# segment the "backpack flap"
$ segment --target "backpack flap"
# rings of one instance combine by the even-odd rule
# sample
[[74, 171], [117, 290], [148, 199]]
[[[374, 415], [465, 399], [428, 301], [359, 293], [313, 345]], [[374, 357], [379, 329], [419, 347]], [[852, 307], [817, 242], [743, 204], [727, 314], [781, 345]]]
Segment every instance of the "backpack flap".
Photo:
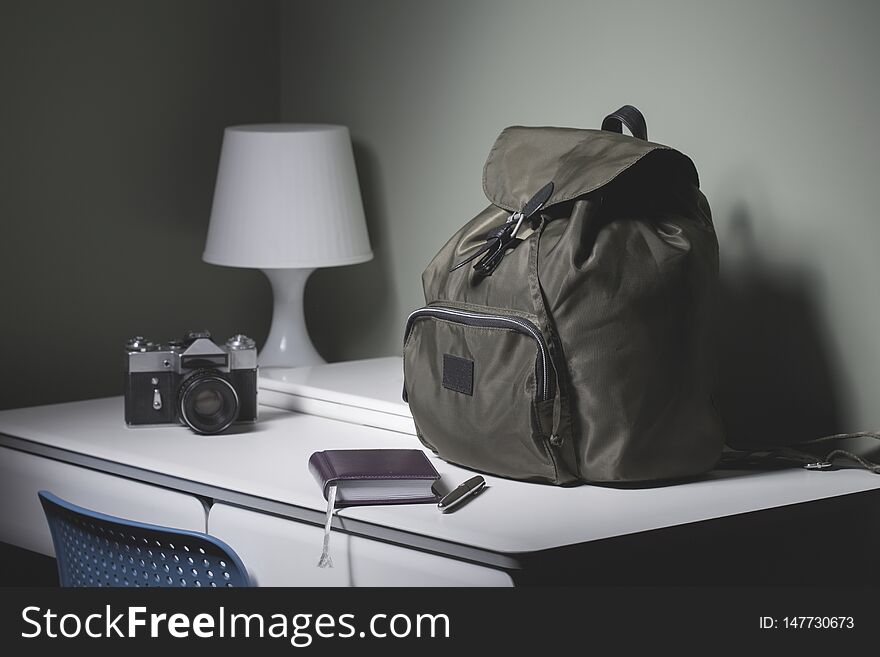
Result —
[[516, 126], [507, 128], [500, 134], [490, 152], [484, 167], [483, 188], [487, 198], [494, 205], [511, 212], [519, 211], [540, 188], [549, 182], [554, 184], [553, 193], [544, 204], [545, 208], [586, 195], [606, 186], [631, 167], [643, 160], [646, 165], [653, 163], [662, 173], [679, 175], [692, 184], [699, 187], [698, 175], [692, 161], [680, 152], [666, 146], [608, 131], [550, 127], [529, 127]]

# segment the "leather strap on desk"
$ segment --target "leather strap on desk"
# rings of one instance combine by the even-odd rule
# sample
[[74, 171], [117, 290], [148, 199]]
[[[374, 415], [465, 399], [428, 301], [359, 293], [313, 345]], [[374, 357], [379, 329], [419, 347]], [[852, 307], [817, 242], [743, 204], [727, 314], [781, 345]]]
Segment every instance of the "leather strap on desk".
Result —
[[[744, 450], [728, 449], [723, 453], [719, 467], [728, 468], [744, 468], [776, 463], [782, 465], [798, 465], [807, 469], [824, 470], [832, 468], [835, 460], [846, 459], [875, 474], [880, 474], [880, 464], [848, 450], [837, 448], [821, 456], [805, 449], [797, 449], [793, 447], [767, 447], [758, 449]], [[808, 448], [811, 446], [838, 441], [865, 437], [880, 440], [880, 432], [867, 431], [848, 434], [836, 434], [798, 443], [796, 447]]]

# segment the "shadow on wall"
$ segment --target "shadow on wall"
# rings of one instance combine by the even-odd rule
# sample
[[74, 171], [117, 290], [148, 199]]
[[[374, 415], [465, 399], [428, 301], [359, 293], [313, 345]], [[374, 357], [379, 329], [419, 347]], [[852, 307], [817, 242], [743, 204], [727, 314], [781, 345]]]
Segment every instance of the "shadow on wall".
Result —
[[841, 423], [841, 408], [814, 294], [815, 282], [809, 271], [769, 262], [763, 258], [753, 230], [754, 220], [745, 206], [737, 206], [731, 215], [723, 250], [730, 254], [734, 266], [729, 270], [722, 264], [719, 382], [717, 397], [729, 444], [736, 447], [753, 447], [761, 445], [785, 445], [839, 432]]
[[388, 212], [382, 191], [383, 187], [377, 158], [370, 148], [353, 139], [353, 149], [371, 246], [374, 256], [373, 260], [357, 265], [319, 269], [312, 276], [307, 287], [305, 302], [309, 333], [316, 348], [323, 357], [331, 362], [364, 358], [377, 355], [368, 352], [368, 345], [382, 342], [383, 336], [376, 336], [384, 327], [382, 319], [393, 311], [389, 302], [388, 290], [392, 284], [386, 227], [382, 219]]

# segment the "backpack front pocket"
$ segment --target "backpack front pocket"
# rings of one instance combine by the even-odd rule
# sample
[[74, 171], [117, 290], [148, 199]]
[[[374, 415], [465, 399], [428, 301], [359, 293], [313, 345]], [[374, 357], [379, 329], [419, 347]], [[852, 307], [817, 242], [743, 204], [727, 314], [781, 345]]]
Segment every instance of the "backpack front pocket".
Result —
[[404, 367], [405, 376], [404, 395], [410, 406], [421, 441], [445, 460], [502, 476], [559, 483], [559, 472], [550, 439], [555, 391], [555, 373], [549, 350], [543, 335], [531, 319], [518, 315], [437, 305], [431, 305], [415, 311], [409, 316], [405, 330]]

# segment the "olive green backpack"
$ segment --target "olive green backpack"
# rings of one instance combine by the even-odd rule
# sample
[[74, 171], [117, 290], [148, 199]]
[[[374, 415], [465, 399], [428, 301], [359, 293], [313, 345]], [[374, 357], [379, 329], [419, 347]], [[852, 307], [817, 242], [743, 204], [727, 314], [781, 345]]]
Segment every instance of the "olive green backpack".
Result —
[[[483, 186], [490, 205], [461, 228], [436, 255], [422, 275], [426, 305], [410, 314], [405, 329], [405, 392], [421, 441], [445, 460], [491, 474], [554, 484], [580, 482], [648, 482], [686, 477], [710, 470], [720, 459], [724, 438], [712, 399], [713, 375], [712, 342], [718, 272], [718, 247], [707, 201], [699, 189], [697, 171], [689, 158], [672, 148], [647, 141], [644, 118], [628, 105], [605, 119], [601, 130], [514, 126], [503, 131], [491, 149], [484, 169]], [[622, 135], [623, 124], [635, 136]]]

